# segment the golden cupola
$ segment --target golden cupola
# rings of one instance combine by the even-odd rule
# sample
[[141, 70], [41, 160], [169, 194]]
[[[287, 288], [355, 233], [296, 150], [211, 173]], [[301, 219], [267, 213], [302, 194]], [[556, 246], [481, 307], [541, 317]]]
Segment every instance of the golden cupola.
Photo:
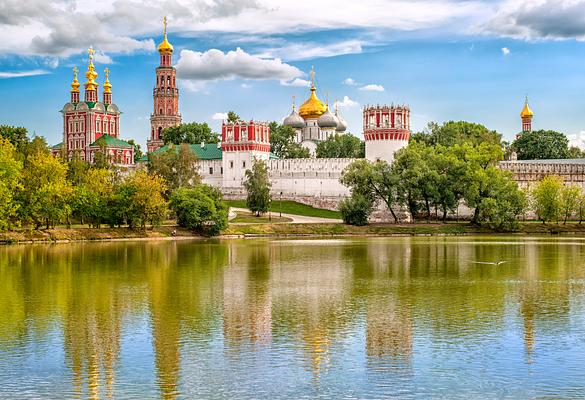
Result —
[[98, 85], [96, 81], [94, 80], [96, 79], [98, 75], [93, 64], [93, 57], [94, 51], [92, 47], [91, 46], [88, 50], [89, 56], [89, 62], [87, 71], [85, 74], [87, 80], [84, 85], [85, 89], [88, 90], [97, 90]]
[[525, 104], [523, 109], [521, 112], [521, 118], [532, 118], [534, 115], [533, 111], [530, 109], [528, 101], [528, 99], [526, 96]]
[[163, 20], [164, 26], [164, 37], [163, 41], [159, 44], [157, 48], [160, 54], [161, 53], [172, 53], [174, 50], [173, 46], [170, 43], [167, 38], [167, 20], [166, 15]]
[[79, 93], [79, 90], [80, 84], [77, 77], [78, 73], [78, 69], [79, 68], [75, 67], [73, 69], [74, 76], [73, 80], [71, 84], [71, 92]]
[[105, 81], [103, 85], [104, 91], [104, 93], [111, 93], [111, 90], [112, 86], [109, 80], [109, 68], [107, 68], [104, 70], [105, 76]]
[[311, 73], [312, 84], [310, 89], [311, 91], [310, 97], [299, 107], [299, 112], [300, 116], [304, 119], [317, 119], [327, 111], [327, 106], [319, 100], [316, 94], [315, 79], [315, 72], [313, 67]]

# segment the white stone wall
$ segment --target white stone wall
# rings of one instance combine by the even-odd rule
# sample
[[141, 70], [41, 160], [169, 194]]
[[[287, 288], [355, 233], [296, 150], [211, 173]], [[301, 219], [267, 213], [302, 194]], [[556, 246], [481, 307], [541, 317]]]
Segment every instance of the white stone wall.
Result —
[[203, 182], [210, 185], [221, 189], [223, 182], [223, 165], [222, 160], [199, 160], [197, 164], [198, 164], [198, 171], [202, 178]]
[[548, 175], [557, 175], [563, 179], [566, 184], [570, 184], [577, 185], [585, 190], [585, 160], [536, 160], [532, 161], [529, 160], [525, 161], [504, 161], [499, 164], [500, 169], [513, 173], [513, 178], [521, 188], [528, 189]]
[[393, 162], [395, 153], [408, 145], [408, 140], [366, 140], [365, 149], [365, 156], [367, 160], [374, 161], [381, 160], [386, 161], [389, 163]]

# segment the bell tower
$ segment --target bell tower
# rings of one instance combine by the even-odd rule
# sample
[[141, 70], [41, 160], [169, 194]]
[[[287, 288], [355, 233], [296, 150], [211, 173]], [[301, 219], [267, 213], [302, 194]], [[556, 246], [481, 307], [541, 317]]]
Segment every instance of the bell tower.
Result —
[[149, 153], [163, 146], [162, 132], [165, 128], [181, 124], [182, 119], [178, 109], [179, 97], [179, 91], [176, 84], [176, 70], [172, 65], [172, 54], [174, 49], [167, 39], [167, 20], [165, 16], [163, 20], [164, 26], [164, 39], [158, 46], [158, 51], [160, 55], [160, 65], [156, 69], [156, 84], [153, 91], [154, 107], [153, 112], [150, 119], [151, 123], [151, 129], [150, 138], [147, 142], [147, 147]]

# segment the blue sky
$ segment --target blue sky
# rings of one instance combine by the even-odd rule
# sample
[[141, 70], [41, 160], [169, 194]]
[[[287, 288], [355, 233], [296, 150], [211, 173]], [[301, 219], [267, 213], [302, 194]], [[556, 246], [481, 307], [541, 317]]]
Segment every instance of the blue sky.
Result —
[[307, 97], [308, 71], [315, 65], [319, 97], [340, 100], [340, 109], [352, 133], [361, 136], [361, 107], [370, 103], [408, 103], [412, 111], [412, 130], [421, 130], [431, 121], [465, 120], [481, 123], [502, 133], [509, 140], [520, 130], [519, 114], [526, 94], [535, 113], [534, 128], [555, 129], [568, 134], [575, 144], [584, 144], [585, 118], [582, 111], [585, 83], [585, 0], [562, 0], [469, 1], [459, 0], [362, 0], [358, 2], [323, 0], [316, 5], [314, 1], [222, 0], [168, 0], [164, 1], [106, 0], [97, 3], [84, 0], [26, 0], [4, 0], [0, 18], [0, 104], [0, 123], [24, 126], [55, 144], [61, 140], [62, 120], [58, 111], [68, 99], [73, 65], [83, 73], [87, 64], [87, 49], [91, 44], [97, 51], [98, 82], [103, 82], [103, 68], [110, 67], [115, 101], [123, 112], [122, 137], [144, 144], [148, 136], [155, 68], [159, 61], [155, 46], [161, 41], [163, 15], [169, 15], [169, 41], [173, 42], [181, 92], [180, 109], [184, 121], [205, 121], [218, 131], [220, 115], [232, 109], [245, 119], [280, 120], [290, 112], [291, 96], [296, 96], [298, 105]]

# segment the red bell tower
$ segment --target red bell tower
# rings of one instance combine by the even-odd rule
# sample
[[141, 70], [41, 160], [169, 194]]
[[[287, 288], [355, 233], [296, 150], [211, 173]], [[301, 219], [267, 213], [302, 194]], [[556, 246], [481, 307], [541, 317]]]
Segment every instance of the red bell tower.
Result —
[[169, 42], [167, 38], [167, 20], [164, 16], [164, 39], [158, 46], [158, 51], [160, 55], [160, 66], [156, 68], [156, 85], [153, 92], [154, 104], [154, 109], [150, 119], [151, 123], [151, 131], [150, 138], [147, 142], [147, 147], [149, 153], [163, 146], [162, 133], [163, 129], [181, 124], [182, 119], [178, 109], [179, 95], [179, 91], [176, 84], [176, 70], [172, 65], [172, 59], [173, 47]]

